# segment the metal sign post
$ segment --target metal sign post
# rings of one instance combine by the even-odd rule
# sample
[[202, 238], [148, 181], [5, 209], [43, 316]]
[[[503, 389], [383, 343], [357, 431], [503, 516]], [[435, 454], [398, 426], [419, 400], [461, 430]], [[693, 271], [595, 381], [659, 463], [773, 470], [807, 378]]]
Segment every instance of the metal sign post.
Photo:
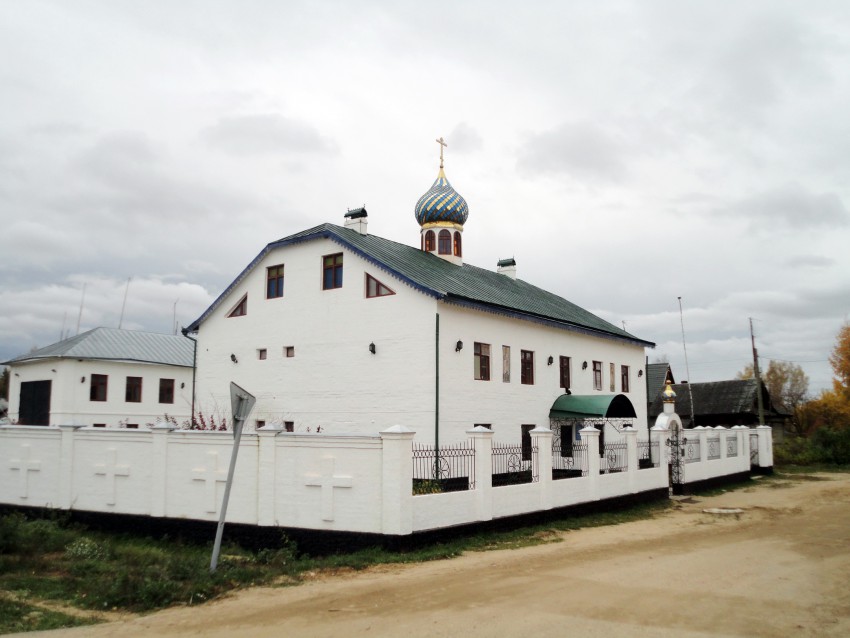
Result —
[[222, 503], [221, 511], [217, 529], [210, 565], [210, 573], [214, 572], [217, 567], [226, 515], [239, 447], [244, 423], [256, 402], [256, 398], [236, 384], [231, 382], [230, 387], [232, 414], [234, 429], [234, 442]]

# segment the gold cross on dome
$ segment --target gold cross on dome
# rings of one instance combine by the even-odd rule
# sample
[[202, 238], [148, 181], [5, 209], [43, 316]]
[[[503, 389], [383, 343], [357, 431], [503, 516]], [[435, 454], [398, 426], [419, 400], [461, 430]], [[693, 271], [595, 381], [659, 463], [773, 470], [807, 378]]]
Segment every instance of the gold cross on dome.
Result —
[[440, 167], [442, 170], [443, 166], [443, 147], [447, 147], [447, 143], [443, 140], [442, 136], [434, 141], [441, 145], [440, 152]]

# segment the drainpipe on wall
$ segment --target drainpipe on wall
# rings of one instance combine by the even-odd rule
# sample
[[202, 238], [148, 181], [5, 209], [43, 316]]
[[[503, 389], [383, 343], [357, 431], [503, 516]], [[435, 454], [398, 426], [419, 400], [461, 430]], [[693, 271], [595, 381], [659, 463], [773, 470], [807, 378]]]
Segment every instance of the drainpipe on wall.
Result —
[[[439, 337], [439, 313], [436, 313], [435, 338], [435, 417], [435, 446], [436, 454], [438, 454], [439, 448], [439, 382], [440, 378], [439, 373], [439, 346], [440, 342]], [[437, 458], [437, 463], [440, 461]]]
[[197, 343], [196, 339], [188, 335], [188, 330], [184, 328], [181, 332], [183, 336], [193, 341], [193, 364], [192, 391], [191, 412], [189, 424], [190, 428], [193, 427], [195, 419], [195, 396], [196, 374]]

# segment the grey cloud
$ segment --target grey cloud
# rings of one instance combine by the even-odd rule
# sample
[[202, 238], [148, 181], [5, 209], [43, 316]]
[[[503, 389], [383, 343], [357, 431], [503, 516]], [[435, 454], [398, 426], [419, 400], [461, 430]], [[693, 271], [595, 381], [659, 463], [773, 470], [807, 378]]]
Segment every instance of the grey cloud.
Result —
[[478, 131], [466, 122], [460, 122], [453, 130], [448, 137], [447, 142], [452, 145], [449, 148], [453, 151], [457, 151], [461, 153], [481, 150], [483, 146], [483, 140]]
[[742, 200], [727, 208], [716, 211], [723, 215], [746, 219], [755, 230], [768, 230], [774, 227], [786, 227], [798, 229], [846, 226], [850, 221], [850, 214], [840, 197], [833, 192], [815, 194], [796, 184], [792, 184], [759, 194]]
[[335, 144], [321, 135], [317, 129], [308, 123], [276, 114], [259, 114], [222, 118], [214, 125], [203, 130], [200, 135], [210, 146], [235, 155], [255, 155], [297, 153], [312, 153], [331, 154], [337, 151]]
[[835, 260], [833, 259], [818, 255], [797, 255], [788, 259], [783, 263], [787, 266], [794, 268], [825, 268], [835, 265]]
[[586, 180], [606, 182], [619, 181], [626, 177], [626, 167], [623, 161], [624, 145], [619, 137], [594, 122], [585, 121], [565, 123], [556, 129], [529, 136], [518, 152], [518, 169], [527, 174], [560, 174], [570, 176], [579, 181]]

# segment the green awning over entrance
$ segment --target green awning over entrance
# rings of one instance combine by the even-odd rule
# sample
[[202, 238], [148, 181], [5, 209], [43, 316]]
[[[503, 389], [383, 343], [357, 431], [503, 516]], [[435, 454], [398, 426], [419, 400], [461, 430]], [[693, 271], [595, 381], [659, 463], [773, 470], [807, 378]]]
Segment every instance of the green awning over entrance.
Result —
[[636, 414], [633, 406], [629, 399], [624, 394], [610, 395], [569, 395], [565, 394], [557, 397], [550, 410], [549, 418], [570, 418], [574, 419], [591, 418], [636, 418]]

